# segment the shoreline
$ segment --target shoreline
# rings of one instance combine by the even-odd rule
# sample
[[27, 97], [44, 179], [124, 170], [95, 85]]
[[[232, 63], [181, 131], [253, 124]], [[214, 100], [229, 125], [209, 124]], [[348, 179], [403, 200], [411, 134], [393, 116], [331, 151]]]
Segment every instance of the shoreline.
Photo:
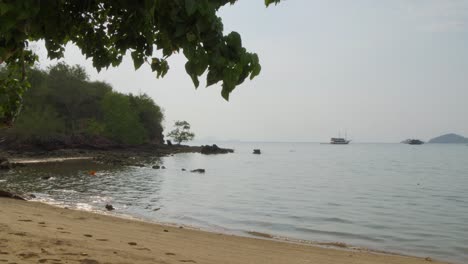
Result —
[[5, 148], [0, 145], [0, 169], [10, 169], [17, 166], [24, 166], [36, 163], [48, 163], [61, 162], [73, 160], [91, 160], [100, 163], [121, 166], [135, 166], [144, 167], [148, 161], [158, 159], [162, 157], [183, 153], [198, 153], [206, 155], [215, 155], [233, 153], [234, 149], [223, 148], [219, 147], [215, 144], [211, 145], [192, 146], [186, 145], [166, 145], [150, 144], [134, 146], [120, 146], [109, 148], [63, 148], [50, 150], [38, 148], [19, 150]]
[[264, 233], [249, 234], [256, 237], [232, 235], [211, 232], [189, 227], [181, 227], [176, 224], [150, 222], [136, 218], [127, 219], [117, 215], [62, 208], [39, 202], [29, 202], [0, 198], [0, 251], [0, 259], [21, 263], [49, 263], [48, 260], [66, 260], [72, 263], [177, 263], [185, 262], [192, 263], [370, 263], [406, 263], [410, 264], [425, 263], [446, 263], [427, 259], [365, 249], [320, 243], [301, 243], [297, 241], [281, 240], [274, 237], [263, 237]]

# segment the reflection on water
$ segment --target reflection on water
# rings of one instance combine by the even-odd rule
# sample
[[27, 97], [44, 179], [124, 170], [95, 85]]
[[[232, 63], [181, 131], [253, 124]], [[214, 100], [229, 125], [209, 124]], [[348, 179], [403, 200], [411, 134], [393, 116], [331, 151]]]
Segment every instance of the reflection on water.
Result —
[[[191, 225], [222, 232], [241, 234], [251, 231], [313, 241], [332, 242], [338, 241], [353, 245], [467, 263], [468, 223], [468, 147], [452, 145], [434, 145], [412, 146], [397, 144], [355, 144], [347, 146], [335, 146], [314, 144], [258, 143], [227, 146], [236, 149], [235, 154], [207, 156], [198, 154], [181, 154], [147, 162], [147, 167], [115, 167], [84, 161], [71, 161], [64, 163], [31, 165], [0, 174], [0, 188], [8, 187], [35, 193], [40, 199], [86, 210], [103, 210], [106, 203], [112, 203], [117, 212], [151, 220]], [[207, 173], [201, 174], [187, 172], [197, 168], [205, 168]], [[167, 169], [155, 170], [150, 167], [154, 164], [164, 164]], [[262, 148], [262, 155], [251, 155], [252, 148]], [[91, 170], [97, 171], [95, 176], [88, 175]]]

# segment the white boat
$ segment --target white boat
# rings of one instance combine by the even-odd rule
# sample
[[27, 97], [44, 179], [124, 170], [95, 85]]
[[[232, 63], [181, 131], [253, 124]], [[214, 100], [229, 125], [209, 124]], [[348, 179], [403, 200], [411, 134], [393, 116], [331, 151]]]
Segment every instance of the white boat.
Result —
[[335, 137], [330, 139], [330, 144], [345, 145], [349, 144], [352, 141], [347, 139], [347, 133], [345, 130], [345, 137], [343, 138], [341, 137], [341, 133], [339, 133], [339, 137]]
[[348, 144], [352, 141], [345, 138], [331, 138], [330, 143], [331, 144], [341, 144], [343, 145]]

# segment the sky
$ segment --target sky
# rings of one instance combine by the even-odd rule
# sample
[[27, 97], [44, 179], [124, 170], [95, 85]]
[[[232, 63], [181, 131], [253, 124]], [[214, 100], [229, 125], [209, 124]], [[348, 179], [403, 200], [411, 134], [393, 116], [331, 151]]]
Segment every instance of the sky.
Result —
[[[128, 55], [121, 65], [98, 73], [74, 45], [67, 45], [64, 62], [85, 66], [92, 80], [109, 82], [116, 91], [127, 93], [146, 93], [164, 109], [166, 134], [176, 119], [190, 122], [198, 140], [282, 141], [303, 142], [327, 142], [330, 137], [347, 134], [354, 142], [399, 142], [408, 138], [418, 138], [424, 140], [450, 132], [468, 136], [468, 0], [400, 0], [386, 1], [364, 0], [284, 0], [278, 5], [265, 8], [263, 0], [239, 0], [236, 4], [223, 7], [219, 12], [225, 27], [225, 34], [234, 31], [241, 33], [243, 44], [249, 51], [258, 53], [262, 67], [261, 75], [251, 81], [247, 80], [232, 93], [228, 102], [222, 98], [220, 84], [206, 88], [203, 81], [196, 91], [184, 68], [185, 58], [179, 54], [169, 60], [171, 69], [164, 79], [157, 79], [146, 64], [136, 72]], [[46, 60], [44, 50], [40, 46], [41, 68], [56, 62]]]

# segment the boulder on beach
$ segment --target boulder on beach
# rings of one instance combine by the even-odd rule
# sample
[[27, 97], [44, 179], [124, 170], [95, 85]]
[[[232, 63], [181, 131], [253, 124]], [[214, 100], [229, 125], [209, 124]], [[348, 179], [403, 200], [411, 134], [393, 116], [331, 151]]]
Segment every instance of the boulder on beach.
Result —
[[156, 165], [151, 167], [154, 169], [160, 169], [160, 166], [158, 165]]
[[261, 150], [259, 149], [254, 149], [253, 152], [253, 154], [261, 154]]
[[111, 204], [106, 204], [105, 208], [109, 211], [111, 211], [115, 209]]
[[196, 170], [191, 170], [192, 173], [205, 173], [205, 169], [194, 169]]

